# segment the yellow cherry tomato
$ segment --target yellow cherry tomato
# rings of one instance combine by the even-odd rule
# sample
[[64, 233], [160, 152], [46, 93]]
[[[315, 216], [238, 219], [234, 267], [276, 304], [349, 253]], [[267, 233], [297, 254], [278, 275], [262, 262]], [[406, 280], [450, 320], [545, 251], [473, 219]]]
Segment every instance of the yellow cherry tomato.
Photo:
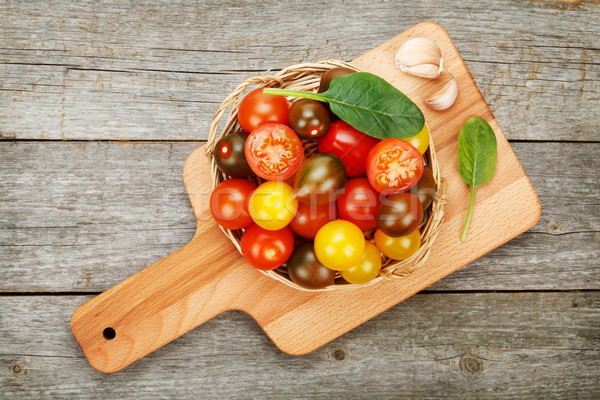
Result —
[[421, 241], [421, 236], [419, 230], [416, 229], [408, 235], [397, 237], [391, 237], [384, 234], [381, 230], [377, 229], [374, 236], [376, 246], [386, 257], [396, 260], [403, 260], [408, 258], [415, 254], [420, 247]]
[[428, 148], [429, 144], [430, 134], [427, 125], [425, 124], [420, 132], [416, 135], [412, 137], [404, 139], [406, 141], [416, 148], [422, 154], [424, 154]]
[[379, 274], [382, 264], [382, 258], [379, 250], [375, 245], [368, 241], [365, 244], [365, 249], [358, 264], [355, 265], [349, 269], [341, 271], [341, 276], [350, 283], [357, 284], [363, 284], [371, 281]]
[[321, 227], [317, 233], [314, 242], [314, 247], [317, 258], [324, 266], [330, 269], [340, 271], [348, 269], [357, 264], [360, 260], [365, 248], [365, 239], [361, 230], [354, 224], [348, 221], [342, 220], [335, 220], [328, 223]]
[[252, 194], [249, 199], [248, 208], [249, 213], [253, 221], [259, 226], [267, 230], [279, 230], [287, 226], [294, 216], [298, 207], [298, 202], [293, 196], [293, 190], [291, 186], [282, 181], [267, 181], [260, 185]]

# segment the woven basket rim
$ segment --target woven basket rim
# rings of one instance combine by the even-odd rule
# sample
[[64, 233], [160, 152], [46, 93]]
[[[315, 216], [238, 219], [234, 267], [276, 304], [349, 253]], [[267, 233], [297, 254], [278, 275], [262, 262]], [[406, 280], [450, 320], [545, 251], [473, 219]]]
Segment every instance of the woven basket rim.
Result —
[[[313, 63], [296, 64], [285, 68], [273, 75], [268, 75], [270, 70], [261, 75], [252, 77], [245, 80], [230, 94], [224, 100], [215, 113], [211, 124], [205, 152], [211, 161], [211, 172], [213, 189], [218, 183], [229, 178], [217, 168], [213, 155], [214, 148], [219, 139], [226, 134], [242, 130], [237, 121], [237, 111], [245, 90], [251, 85], [259, 87], [283, 87], [296, 90], [316, 91], [322, 74], [332, 68], [339, 67], [345, 67], [360, 71], [356, 66], [343, 61], [330, 59], [330, 60]], [[402, 260], [391, 260], [382, 255], [383, 264], [379, 275], [370, 282], [363, 284], [351, 284], [344, 281], [336, 273], [336, 279], [333, 285], [320, 289], [307, 289], [293, 282], [282, 267], [268, 271], [259, 270], [260, 272], [293, 288], [304, 291], [317, 292], [344, 289], [354, 289], [368, 286], [388, 280], [394, 280], [406, 278], [420, 269], [425, 263], [431, 251], [433, 244], [439, 233], [444, 214], [444, 207], [446, 203], [446, 180], [441, 177], [433, 139], [433, 135], [430, 130], [429, 149], [425, 152], [436, 183], [436, 193], [431, 206], [426, 211], [426, 217], [419, 228], [421, 235], [421, 245], [418, 251], [408, 259]], [[220, 227], [242, 255], [240, 241], [242, 230], [233, 231]], [[219, 127], [223, 118], [227, 114], [225, 123], [219, 132]]]

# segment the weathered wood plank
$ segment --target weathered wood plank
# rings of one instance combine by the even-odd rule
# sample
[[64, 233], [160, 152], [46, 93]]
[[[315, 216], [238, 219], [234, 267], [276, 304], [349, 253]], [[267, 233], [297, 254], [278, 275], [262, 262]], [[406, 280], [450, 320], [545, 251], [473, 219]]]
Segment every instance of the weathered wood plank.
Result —
[[[43, 142], [0, 142], [0, 174], [3, 178], [0, 183], [0, 268], [3, 272], [0, 291], [102, 291], [185, 245], [195, 233], [195, 221], [181, 179], [182, 164], [199, 143]], [[600, 144], [554, 143], [512, 143], [542, 201], [543, 213], [539, 223], [530, 231], [432, 286], [434, 290], [600, 289], [600, 247], [600, 207], [599, 198], [600, 178], [597, 173]]]
[[69, 330], [70, 313], [88, 297], [70, 296], [0, 297], [3, 320], [0, 326], [0, 397], [13, 399], [30, 398], [145, 398], [150, 397], [179, 398], [360, 398], [380, 396], [387, 398], [480, 398], [484, 397], [533, 399], [544, 398], [594, 398], [600, 389], [597, 371], [600, 366], [600, 294], [596, 292], [553, 293], [420, 294], [404, 302], [309, 355], [297, 357], [287, 355], [279, 351], [248, 316], [240, 312], [225, 313], [114, 375], [101, 375], [88, 365]]
[[[228, 2], [216, 1], [125, 4], [119, 1], [88, 1], [76, 3], [13, 2], [0, 5], [0, 137], [45, 139], [134, 139], [185, 140], [206, 138], [209, 123], [218, 103], [244, 78], [271, 68], [330, 58], [353, 59], [421, 20], [435, 20], [447, 28], [508, 137], [514, 139], [577, 140], [600, 140], [600, 117], [594, 110], [600, 108], [600, 68], [596, 21], [600, 19], [600, 5], [596, 2], [515, 2], [499, 7], [491, 0], [470, 4], [454, 0], [442, 3], [431, 1], [400, 6], [393, 2], [379, 2], [377, 6], [358, 0], [335, 3], [313, 0], [301, 2]], [[464, 15], [476, 16], [464, 24]]]

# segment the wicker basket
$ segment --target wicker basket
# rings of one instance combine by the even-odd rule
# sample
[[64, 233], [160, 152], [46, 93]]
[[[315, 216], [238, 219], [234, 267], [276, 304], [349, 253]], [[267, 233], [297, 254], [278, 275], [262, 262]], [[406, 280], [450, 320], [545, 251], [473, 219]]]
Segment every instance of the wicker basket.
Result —
[[[317, 90], [322, 75], [330, 69], [337, 67], [345, 67], [360, 70], [349, 63], [335, 60], [328, 61], [290, 66], [275, 74], [258, 76], [243, 81], [222, 103], [215, 114], [211, 125], [206, 150], [207, 156], [211, 158], [211, 172], [213, 180], [213, 187], [229, 177], [219, 171], [212, 155], [217, 141], [224, 135], [241, 130], [237, 120], [237, 112], [245, 91], [251, 84], [260, 87], [278, 87], [292, 90], [313, 91]], [[402, 279], [412, 274], [424, 265], [439, 231], [444, 214], [445, 196], [445, 180], [440, 177], [439, 167], [435, 153], [434, 144], [430, 134], [430, 143], [424, 158], [426, 163], [432, 170], [436, 185], [436, 194], [432, 204], [425, 212], [423, 221], [419, 228], [421, 232], [421, 246], [417, 252], [408, 259], [400, 261], [388, 259], [384, 256], [381, 272], [375, 279], [365, 284], [351, 284], [344, 281], [337, 273], [334, 285], [321, 289], [306, 289], [293, 282], [289, 277], [285, 265], [275, 270], [261, 272], [268, 276], [296, 289], [306, 291], [321, 291], [358, 288], [374, 284], [389, 279]], [[222, 228], [226, 235], [241, 253], [240, 241], [243, 230], [232, 231]], [[316, 151], [315, 142], [303, 142], [306, 152], [308, 156]], [[260, 178], [254, 177], [248, 178], [257, 183], [263, 182]], [[219, 131], [219, 126], [227, 114], [223, 128]], [[367, 240], [372, 238], [372, 233], [366, 235]]]

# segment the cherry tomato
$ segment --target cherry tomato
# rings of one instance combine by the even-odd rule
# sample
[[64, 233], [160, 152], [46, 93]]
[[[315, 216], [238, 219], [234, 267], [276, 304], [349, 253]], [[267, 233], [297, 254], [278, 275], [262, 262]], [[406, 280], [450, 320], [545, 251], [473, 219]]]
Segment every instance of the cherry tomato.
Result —
[[227, 229], [235, 230], [244, 228], [248, 226], [252, 223], [248, 208], [248, 200], [252, 192], [257, 188], [256, 185], [247, 180], [234, 178], [222, 182], [217, 185], [211, 193], [210, 202], [210, 209], [213, 217], [218, 224]]
[[319, 152], [332, 154], [340, 158], [345, 166], [348, 177], [355, 177], [365, 175], [368, 152], [380, 141], [357, 130], [342, 120], [332, 123], [328, 132], [319, 142]]
[[294, 237], [292, 231], [286, 227], [280, 230], [274, 231], [266, 230], [255, 224], [251, 224], [244, 232], [241, 239], [241, 245], [242, 253], [247, 262], [256, 268], [262, 270], [271, 270], [277, 268], [282, 265], [288, 260], [292, 253], [294, 248]]
[[419, 199], [416, 195], [409, 193], [403, 193], [390, 196], [383, 201], [378, 214], [378, 226], [381, 231], [387, 235], [393, 237], [398, 237], [407, 235], [416, 229], [423, 219], [423, 208]]
[[428, 148], [429, 144], [430, 134], [427, 125], [425, 124], [420, 132], [416, 135], [412, 137], [403, 139], [412, 145], [422, 154], [424, 154]]
[[436, 184], [431, 170], [429, 167], [425, 167], [423, 173], [423, 174], [417, 184], [411, 188], [409, 192], [417, 195], [422, 204], [423, 209], [427, 209], [431, 205], [436, 193]]
[[358, 72], [352, 69], [344, 67], [337, 67], [329, 70], [321, 76], [320, 84], [318, 90], [318, 94], [326, 91], [329, 89], [331, 81], [337, 77], [350, 74]]
[[328, 132], [330, 125], [330, 118], [327, 110], [322, 103], [315, 100], [307, 99], [300, 99], [291, 105], [289, 112], [288, 118], [290, 126], [301, 139], [317, 139], [322, 137]]
[[363, 177], [351, 179], [347, 182], [344, 193], [337, 201], [337, 208], [341, 219], [349, 221], [357, 225], [360, 229], [364, 231], [372, 229], [377, 226], [377, 215], [381, 202], [379, 193], [373, 189], [368, 180]]
[[238, 112], [238, 121], [240, 125], [245, 131], [250, 132], [262, 124], [272, 122], [287, 124], [288, 120], [288, 115], [289, 105], [285, 96], [271, 95], [263, 93], [263, 88], [258, 88], [248, 93], [241, 101]]
[[307, 238], [314, 238], [320, 228], [330, 221], [335, 220], [337, 217], [335, 203], [330, 203], [318, 206], [316, 205], [308, 205], [300, 202], [298, 205], [298, 210], [289, 225], [293, 232], [300, 236]]
[[386, 257], [396, 260], [404, 260], [415, 254], [420, 247], [421, 243], [421, 236], [419, 230], [417, 229], [405, 236], [397, 237], [391, 237], [383, 233], [381, 230], [377, 229], [374, 236], [376, 246]]
[[341, 160], [337, 157], [333, 155], [325, 153], [317, 153], [304, 161], [296, 173], [294, 182], [295, 194], [298, 200], [306, 204], [321, 205], [335, 201], [338, 197], [342, 195], [347, 180], [345, 168]]
[[375, 245], [368, 241], [365, 244], [365, 249], [359, 263], [348, 269], [340, 272], [342, 277], [349, 283], [358, 284], [363, 284], [371, 281], [379, 274], [382, 264], [382, 258], [379, 250]]
[[296, 248], [287, 262], [287, 270], [292, 281], [301, 286], [308, 289], [320, 289], [334, 284], [335, 271], [329, 269], [322, 265], [317, 258], [313, 247], [313, 243], [305, 243], [300, 245]]
[[251, 195], [248, 204], [249, 213], [253, 221], [262, 228], [269, 230], [278, 230], [283, 228], [288, 225], [294, 216], [298, 207], [298, 202], [293, 196], [293, 190], [287, 183], [280, 181], [267, 181], [260, 185]]
[[365, 247], [365, 239], [361, 230], [355, 225], [350, 222], [342, 220], [336, 220], [328, 223], [319, 230], [315, 238], [314, 245], [315, 252], [319, 261], [329, 269], [340, 271], [348, 269], [355, 265], [359, 262]]
[[[322, 93], [327, 91], [329, 89], [331, 81], [339, 76], [347, 75], [353, 73], [358, 72], [352, 69], [344, 67], [337, 67], [331, 69], [323, 74], [321, 78], [320, 83], [318, 90], [318, 93]], [[328, 103], [323, 103], [330, 116], [331, 122], [339, 120], [339, 117], [332, 112]]]
[[421, 177], [424, 167], [423, 157], [415, 147], [403, 140], [394, 138], [390, 138], [382, 141], [372, 148], [367, 158], [367, 175], [372, 186], [379, 192], [387, 196], [398, 193], [402, 193], [413, 187]]
[[301, 141], [294, 132], [288, 126], [278, 123], [269, 123], [261, 125], [252, 131], [246, 141], [245, 148], [245, 156], [252, 170], [259, 176], [268, 180], [284, 180], [294, 174], [300, 165], [303, 159], [303, 147]]
[[252, 174], [252, 171], [246, 159], [244, 152], [245, 142], [248, 137], [248, 133], [242, 131], [240, 132], [232, 133], [225, 136], [217, 142], [213, 155], [218, 168], [223, 172], [233, 178], [243, 178]]

